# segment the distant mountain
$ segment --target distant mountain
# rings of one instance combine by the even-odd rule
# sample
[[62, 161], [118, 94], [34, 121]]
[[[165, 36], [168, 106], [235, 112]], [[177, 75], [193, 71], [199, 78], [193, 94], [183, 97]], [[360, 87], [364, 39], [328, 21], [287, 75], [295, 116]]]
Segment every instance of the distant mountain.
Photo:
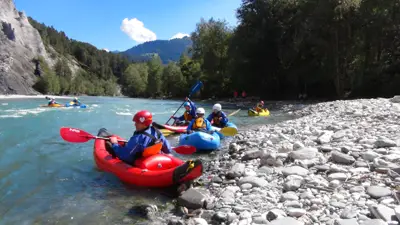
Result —
[[151, 58], [154, 54], [158, 54], [165, 65], [170, 61], [178, 61], [182, 53], [184, 53], [188, 48], [192, 46], [192, 42], [190, 37], [185, 37], [181, 38], [167, 40], [159, 40], [151, 41], [140, 44], [120, 53], [127, 56], [132, 60], [137, 61], [146, 61]]

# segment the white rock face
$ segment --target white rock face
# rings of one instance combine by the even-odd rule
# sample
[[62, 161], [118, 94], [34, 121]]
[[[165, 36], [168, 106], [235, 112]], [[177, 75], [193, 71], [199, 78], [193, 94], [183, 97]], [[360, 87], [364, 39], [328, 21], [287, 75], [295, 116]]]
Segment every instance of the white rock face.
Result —
[[36, 80], [36, 76], [34, 74], [35, 65], [31, 60], [36, 57], [42, 56], [51, 67], [55, 62], [51, 60], [46, 50], [39, 33], [36, 29], [31, 26], [26, 15], [17, 11], [12, 0], [1, 0], [0, 3], [0, 82], [0, 94], [29, 94], [36, 93], [31, 87]]

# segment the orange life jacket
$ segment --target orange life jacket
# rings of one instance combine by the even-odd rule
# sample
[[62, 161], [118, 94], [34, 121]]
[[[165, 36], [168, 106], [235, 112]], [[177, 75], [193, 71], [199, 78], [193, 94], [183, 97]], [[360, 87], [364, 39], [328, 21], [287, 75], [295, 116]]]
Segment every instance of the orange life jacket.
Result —
[[193, 131], [194, 130], [203, 128], [204, 130], [206, 127], [206, 123], [204, 122], [204, 118], [200, 117], [198, 118], [196, 118], [192, 126]]
[[194, 118], [193, 117], [190, 113], [190, 111], [185, 111], [184, 116], [185, 121], [190, 121]]
[[259, 103], [258, 103], [256, 107], [256, 111], [259, 112], [263, 110], [262, 106], [263, 108], [263, 105]]
[[[138, 131], [140, 132], [135, 132], [134, 135], [141, 134], [142, 134], [151, 138], [152, 140], [144, 150], [143, 152], [138, 155], [137, 154], [137, 158], [144, 157], [146, 157], [158, 154], [161, 151], [163, 144], [160, 139], [158, 139], [154, 136], [153, 135], [143, 131]], [[155, 130], [158, 136], [161, 137], [161, 132], [157, 129], [153, 127]]]

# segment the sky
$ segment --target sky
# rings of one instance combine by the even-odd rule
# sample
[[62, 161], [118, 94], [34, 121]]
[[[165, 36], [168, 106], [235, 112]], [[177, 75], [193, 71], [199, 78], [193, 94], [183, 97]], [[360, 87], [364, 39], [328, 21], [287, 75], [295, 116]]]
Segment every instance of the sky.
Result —
[[147, 41], [158, 40], [166, 40], [176, 37], [182, 37], [189, 34], [195, 30], [196, 25], [202, 17], [207, 20], [212, 17], [216, 19], [225, 19], [230, 26], [237, 26], [236, 9], [241, 5], [241, 0], [112, 0], [14, 0], [17, 10], [22, 11], [37, 21], [53, 27], [59, 31], [64, 31], [69, 38], [89, 43], [100, 49], [124, 51], [136, 45]]

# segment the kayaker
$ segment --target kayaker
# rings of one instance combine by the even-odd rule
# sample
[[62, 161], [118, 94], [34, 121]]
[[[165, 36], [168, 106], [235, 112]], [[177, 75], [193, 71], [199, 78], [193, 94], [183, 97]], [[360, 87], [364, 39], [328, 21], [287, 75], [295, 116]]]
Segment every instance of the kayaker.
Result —
[[79, 98], [75, 97], [74, 98], [72, 102], [75, 104], [73, 105], [80, 106], [81, 104], [81, 102], [77, 99]]
[[209, 133], [210, 133], [214, 132], [212, 130], [211, 124], [208, 120], [204, 118], [205, 111], [204, 108], [198, 108], [196, 111], [196, 117], [193, 119], [192, 120], [187, 127], [187, 133], [192, 133], [195, 131], [201, 131]]
[[117, 137], [110, 137], [110, 142], [108, 142], [107, 151], [114, 156], [129, 164], [133, 165], [134, 161], [142, 156], [142, 154], [146, 148], [151, 146], [161, 141], [163, 145], [162, 146], [161, 151], [167, 154], [171, 154], [171, 147], [169, 143], [162, 134], [159, 130], [151, 126], [152, 122], [152, 115], [149, 111], [143, 110], [135, 114], [132, 121], [135, 122], [136, 129], [133, 135], [125, 145], [126, 146], [120, 146], [117, 141]]
[[221, 128], [225, 127], [228, 121], [228, 119], [226, 115], [222, 110], [222, 108], [221, 104], [217, 103], [218, 104], [214, 104], [212, 108], [213, 110], [213, 111], [207, 118], [207, 119], [209, 122], [213, 121], [213, 126]]
[[186, 111], [185, 111], [183, 115], [179, 117], [173, 117], [175, 116], [170, 117], [175, 120], [174, 125], [186, 126], [187, 125], [192, 121], [192, 119], [196, 117], [196, 107], [194, 103], [188, 98], [186, 96], [185, 100], [184, 107]]
[[55, 100], [55, 98], [51, 98], [49, 102], [48, 103], [49, 106], [54, 104], [58, 104]]
[[261, 112], [264, 111], [264, 101], [260, 101], [259, 104], [258, 102], [255, 108], [255, 109], [257, 112]]

